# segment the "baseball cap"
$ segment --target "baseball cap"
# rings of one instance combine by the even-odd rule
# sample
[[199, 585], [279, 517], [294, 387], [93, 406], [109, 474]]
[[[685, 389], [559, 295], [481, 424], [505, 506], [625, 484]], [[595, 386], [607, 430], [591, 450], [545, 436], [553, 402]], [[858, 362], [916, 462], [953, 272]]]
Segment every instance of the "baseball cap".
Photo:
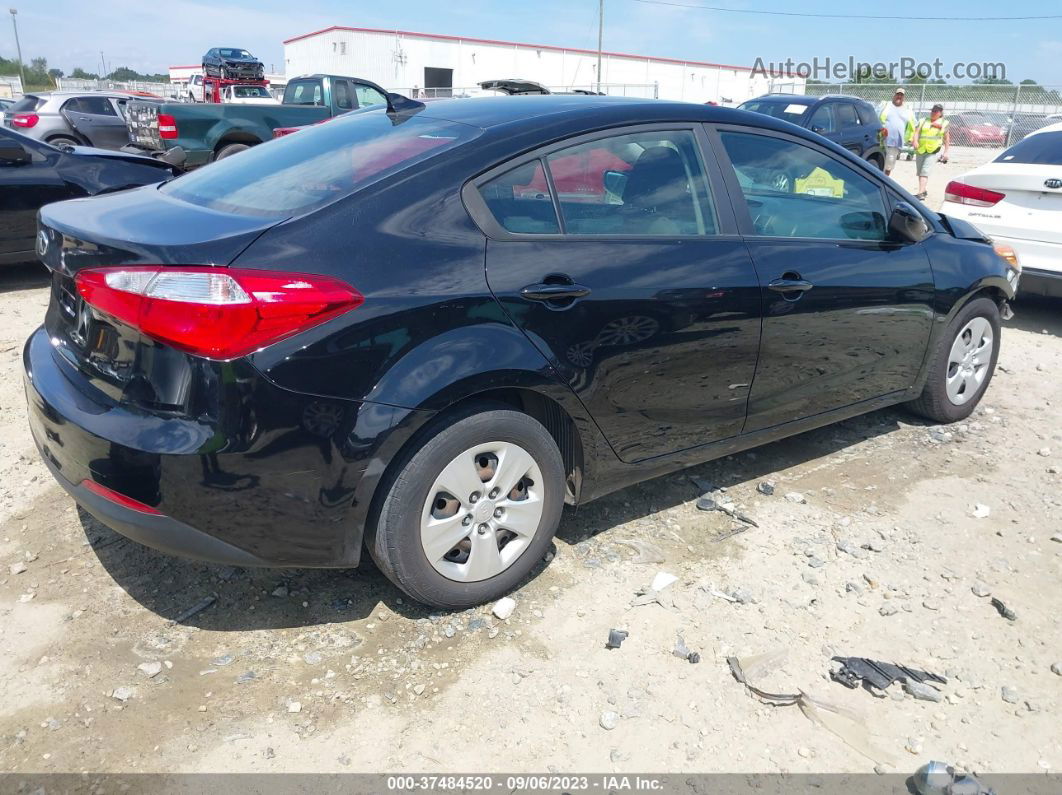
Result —
[[936, 111], [938, 110], [943, 112], [944, 108], [942, 104], [938, 103], [932, 106], [931, 111]]
[[901, 94], [906, 94], [906, 90], [902, 87], [898, 87], [895, 91], [894, 94], [898, 93]]

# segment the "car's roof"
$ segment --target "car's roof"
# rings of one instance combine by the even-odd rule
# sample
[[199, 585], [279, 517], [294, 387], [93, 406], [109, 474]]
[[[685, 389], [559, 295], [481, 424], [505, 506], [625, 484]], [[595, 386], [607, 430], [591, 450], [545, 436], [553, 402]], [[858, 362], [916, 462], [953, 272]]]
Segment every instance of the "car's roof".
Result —
[[590, 127], [596, 120], [609, 125], [629, 118], [631, 123], [659, 121], [686, 121], [750, 123], [750, 118], [769, 127], [762, 115], [697, 103], [637, 98], [585, 95], [552, 94], [465, 98], [428, 103], [421, 113], [426, 117], [457, 122], [485, 129], [501, 125], [516, 128], [533, 128], [541, 125], [545, 119], [563, 116], [572, 121], [583, 117]]
[[752, 98], [746, 101], [786, 102], [804, 104], [812, 104], [824, 100], [841, 100], [858, 102], [870, 104], [868, 100], [858, 96], [839, 94], [828, 94], [812, 96], [788, 93], [771, 93]]

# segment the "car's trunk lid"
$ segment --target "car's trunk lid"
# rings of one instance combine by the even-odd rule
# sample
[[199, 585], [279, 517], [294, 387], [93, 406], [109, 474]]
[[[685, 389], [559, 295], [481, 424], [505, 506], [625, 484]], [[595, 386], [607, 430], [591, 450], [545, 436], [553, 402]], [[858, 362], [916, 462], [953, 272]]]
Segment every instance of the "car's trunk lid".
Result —
[[85, 268], [125, 265], [160, 265], [227, 266], [262, 233], [285, 219], [232, 215], [198, 207], [160, 193], [154, 185], [113, 194], [46, 205], [41, 211], [37, 253], [52, 273], [52, 294], [45, 324], [57, 354], [86, 379], [89, 385], [116, 402], [129, 401], [148, 408], [186, 409], [189, 368], [195, 365], [186, 354], [147, 339], [136, 330], [88, 307], [78, 294], [75, 284], [76, 272]]
[[1062, 243], [1062, 226], [1053, 220], [1062, 214], [1062, 166], [1039, 163], [1017, 163], [993, 162], [965, 175], [961, 182], [1001, 193], [1006, 197], [990, 207], [971, 208], [971, 217], [990, 234], [1008, 235], [1041, 242]]

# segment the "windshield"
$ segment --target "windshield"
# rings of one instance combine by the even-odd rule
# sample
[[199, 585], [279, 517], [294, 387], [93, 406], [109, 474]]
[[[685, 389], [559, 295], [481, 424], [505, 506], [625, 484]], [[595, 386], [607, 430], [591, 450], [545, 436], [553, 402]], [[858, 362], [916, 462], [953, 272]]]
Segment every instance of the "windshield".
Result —
[[261, 145], [181, 177], [159, 189], [176, 198], [221, 211], [248, 215], [282, 217], [308, 212], [345, 197], [391, 173], [413, 165], [479, 136], [479, 128], [441, 120], [413, 117], [395, 125], [383, 108], [347, 116]]
[[1046, 165], [1062, 165], [1062, 131], [1037, 133], [1030, 135], [1014, 146], [1002, 153], [994, 162]]
[[763, 114], [793, 122], [797, 121], [807, 110], [811, 103], [793, 102], [773, 100], [750, 100], [740, 105], [739, 109], [746, 110]]
[[264, 87], [248, 86], [236, 86], [234, 89], [234, 95], [239, 98], [257, 98], [261, 97], [268, 98], [272, 97]]
[[251, 58], [250, 52], [240, 49], [223, 48], [218, 51], [222, 57], [231, 58]]

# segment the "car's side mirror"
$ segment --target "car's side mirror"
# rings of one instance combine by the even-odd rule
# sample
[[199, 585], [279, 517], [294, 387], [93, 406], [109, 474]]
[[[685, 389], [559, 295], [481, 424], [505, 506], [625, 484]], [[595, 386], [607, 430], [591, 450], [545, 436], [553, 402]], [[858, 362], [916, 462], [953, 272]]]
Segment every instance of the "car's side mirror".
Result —
[[30, 154], [25, 149], [25, 148], [16, 142], [0, 142], [0, 165], [9, 166], [16, 166], [25, 165], [31, 162]]
[[916, 209], [906, 202], [898, 202], [891, 214], [888, 226], [894, 238], [907, 242], [916, 243], [924, 239], [929, 233], [929, 226], [925, 219]]
[[628, 180], [628, 174], [624, 172], [613, 170], [605, 170], [603, 178], [603, 183], [606, 190], [613, 195], [622, 197], [624, 191]]

